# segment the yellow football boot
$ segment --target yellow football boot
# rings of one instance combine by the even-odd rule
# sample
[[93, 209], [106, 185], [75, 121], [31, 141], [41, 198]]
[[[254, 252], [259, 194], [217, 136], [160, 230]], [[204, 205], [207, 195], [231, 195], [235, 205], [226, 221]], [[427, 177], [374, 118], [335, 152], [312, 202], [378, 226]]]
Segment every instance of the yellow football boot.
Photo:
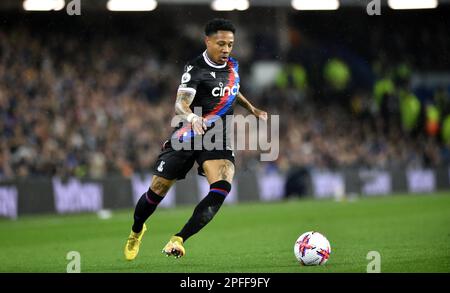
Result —
[[183, 239], [180, 237], [176, 236], [172, 236], [168, 243], [167, 243], [163, 249], [162, 253], [166, 254], [166, 256], [170, 256], [172, 255], [176, 257], [174, 258], [179, 258], [185, 255], [185, 249], [183, 246]]
[[125, 258], [130, 261], [135, 259], [139, 251], [139, 248], [142, 241], [142, 238], [144, 234], [147, 229], [145, 223], [142, 228], [141, 232], [137, 233], [131, 231], [130, 235], [128, 239], [124, 250]]

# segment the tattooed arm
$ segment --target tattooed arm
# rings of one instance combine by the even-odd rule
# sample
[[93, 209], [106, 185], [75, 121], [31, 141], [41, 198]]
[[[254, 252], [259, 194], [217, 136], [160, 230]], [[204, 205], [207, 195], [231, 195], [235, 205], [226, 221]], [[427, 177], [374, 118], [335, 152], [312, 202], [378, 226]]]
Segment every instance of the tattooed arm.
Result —
[[182, 116], [182, 118], [186, 120], [192, 124], [193, 131], [197, 134], [204, 134], [205, 130], [207, 129], [206, 124], [203, 118], [195, 114], [191, 111], [190, 106], [195, 96], [195, 93], [189, 91], [179, 90], [177, 96], [175, 106], [175, 113]]
[[183, 91], [179, 90], [177, 94], [175, 106], [175, 113], [178, 115], [182, 115], [184, 119], [187, 119], [187, 116], [192, 113], [190, 106], [196, 94], [189, 91]]
[[257, 117], [263, 120], [267, 120], [267, 112], [261, 110], [255, 107], [239, 92], [237, 95], [237, 101], [242, 107], [246, 109], [251, 113]]

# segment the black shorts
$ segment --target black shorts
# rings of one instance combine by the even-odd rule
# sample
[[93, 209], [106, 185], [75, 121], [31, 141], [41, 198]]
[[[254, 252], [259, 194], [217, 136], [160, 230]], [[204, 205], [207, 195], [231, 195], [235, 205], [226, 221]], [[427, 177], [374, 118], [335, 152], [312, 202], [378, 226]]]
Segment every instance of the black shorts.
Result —
[[153, 174], [170, 180], [176, 179], [179, 180], [184, 179], [186, 175], [197, 161], [198, 166], [198, 175], [205, 176], [202, 166], [204, 162], [208, 160], [225, 159], [230, 160], [234, 165], [234, 154], [232, 150], [213, 150], [209, 151], [205, 150], [180, 150], [176, 151], [169, 146], [166, 146], [159, 155], [157, 160], [153, 168]]

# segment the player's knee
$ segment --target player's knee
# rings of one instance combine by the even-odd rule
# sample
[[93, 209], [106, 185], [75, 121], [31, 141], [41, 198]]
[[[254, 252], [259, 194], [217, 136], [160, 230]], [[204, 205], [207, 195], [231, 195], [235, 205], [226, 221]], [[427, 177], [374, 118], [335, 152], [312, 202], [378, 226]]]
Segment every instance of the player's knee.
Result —
[[224, 160], [224, 162], [219, 168], [219, 174], [220, 180], [225, 180], [229, 182], [231, 182], [234, 175], [234, 164], [227, 160]]
[[228, 195], [231, 190], [232, 186], [228, 181], [224, 180], [220, 180], [215, 182], [210, 185], [210, 192], [212, 192], [220, 194], [224, 196], [225, 197]]
[[154, 176], [150, 187], [149, 189], [151, 190], [158, 195], [163, 197], [164, 196], [166, 195], [173, 183], [173, 180], [169, 180], [158, 176]]

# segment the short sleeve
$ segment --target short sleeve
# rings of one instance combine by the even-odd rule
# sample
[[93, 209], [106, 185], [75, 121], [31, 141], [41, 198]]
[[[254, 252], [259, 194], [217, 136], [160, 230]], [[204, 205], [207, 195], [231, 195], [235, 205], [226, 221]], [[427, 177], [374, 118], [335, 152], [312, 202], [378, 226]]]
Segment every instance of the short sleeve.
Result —
[[199, 83], [200, 77], [199, 79], [200, 72], [199, 68], [195, 67], [189, 64], [184, 67], [184, 71], [181, 77], [180, 86], [179, 84], [178, 91], [186, 91], [191, 92], [195, 94]]

